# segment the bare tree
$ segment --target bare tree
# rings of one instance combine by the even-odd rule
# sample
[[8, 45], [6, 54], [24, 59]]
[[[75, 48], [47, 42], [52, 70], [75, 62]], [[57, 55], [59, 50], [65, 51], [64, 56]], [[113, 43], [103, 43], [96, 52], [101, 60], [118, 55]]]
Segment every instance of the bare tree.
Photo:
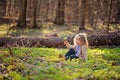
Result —
[[26, 26], [26, 14], [27, 4], [27, 0], [20, 0], [20, 4], [21, 6], [19, 10], [20, 10], [18, 21], [17, 26], [18, 27], [22, 28]]
[[81, 8], [80, 13], [80, 23], [79, 30], [84, 30], [85, 28], [85, 17], [86, 5], [86, 1], [88, 0], [81, 0], [81, 6], [80, 10]]
[[109, 3], [108, 14], [108, 18], [107, 31], [105, 32], [109, 33], [109, 27], [110, 23], [109, 25], [111, 14], [112, 8], [112, 4], [113, 0], [108, 1], [111, 3]]
[[31, 24], [32, 28], [37, 28], [37, 23], [36, 19], [37, 15], [36, 17], [37, 13], [36, 15], [37, 9], [37, 0], [33, 0], [33, 12], [32, 16], [33, 14]]
[[56, 15], [54, 23], [59, 25], [63, 25], [65, 21], [64, 20], [64, 14], [65, 4], [65, 0], [58, 0], [58, 6], [56, 11]]

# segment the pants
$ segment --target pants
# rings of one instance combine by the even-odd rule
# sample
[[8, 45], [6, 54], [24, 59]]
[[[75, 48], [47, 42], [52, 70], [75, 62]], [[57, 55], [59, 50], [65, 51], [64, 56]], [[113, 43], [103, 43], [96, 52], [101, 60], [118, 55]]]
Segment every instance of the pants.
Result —
[[75, 59], [78, 58], [75, 54], [75, 50], [72, 48], [68, 49], [70, 50], [65, 54], [65, 60], [71, 59], [70, 60], [70, 61], [75, 58]]

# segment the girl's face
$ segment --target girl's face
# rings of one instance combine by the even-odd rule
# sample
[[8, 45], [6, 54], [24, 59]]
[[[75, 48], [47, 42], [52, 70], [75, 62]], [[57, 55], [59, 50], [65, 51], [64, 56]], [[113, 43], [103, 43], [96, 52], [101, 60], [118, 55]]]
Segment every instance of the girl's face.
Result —
[[82, 42], [80, 38], [76, 38], [76, 44], [78, 45], [82, 45]]

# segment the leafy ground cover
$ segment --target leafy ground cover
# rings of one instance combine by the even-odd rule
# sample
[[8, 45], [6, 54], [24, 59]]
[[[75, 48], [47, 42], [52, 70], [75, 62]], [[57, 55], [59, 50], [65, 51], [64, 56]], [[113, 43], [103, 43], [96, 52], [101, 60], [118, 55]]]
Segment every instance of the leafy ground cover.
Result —
[[4, 48], [0, 48], [0, 80], [120, 80], [120, 48], [115, 48], [111, 49], [105, 48], [99, 48], [89, 49], [88, 52], [88, 60], [85, 62], [79, 59], [77, 59], [70, 61], [65, 61], [63, 56], [67, 51], [67, 49], [63, 49], [47, 48], [28, 48], [14, 47], [16, 48], [12, 48], [12, 51], [13, 55], [10, 54], [8, 49]]

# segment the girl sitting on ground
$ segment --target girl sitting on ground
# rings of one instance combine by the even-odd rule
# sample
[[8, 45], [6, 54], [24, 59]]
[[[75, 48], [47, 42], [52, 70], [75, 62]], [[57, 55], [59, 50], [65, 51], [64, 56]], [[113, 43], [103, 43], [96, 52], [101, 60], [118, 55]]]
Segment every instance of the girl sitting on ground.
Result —
[[81, 34], [77, 34], [74, 38], [74, 45], [71, 45], [68, 41], [64, 41], [64, 43], [69, 49], [69, 50], [65, 55], [65, 60], [71, 59], [69, 60], [71, 60], [75, 58], [79, 58], [85, 61], [87, 60], [87, 53], [88, 41], [85, 33], [79, 33]]

